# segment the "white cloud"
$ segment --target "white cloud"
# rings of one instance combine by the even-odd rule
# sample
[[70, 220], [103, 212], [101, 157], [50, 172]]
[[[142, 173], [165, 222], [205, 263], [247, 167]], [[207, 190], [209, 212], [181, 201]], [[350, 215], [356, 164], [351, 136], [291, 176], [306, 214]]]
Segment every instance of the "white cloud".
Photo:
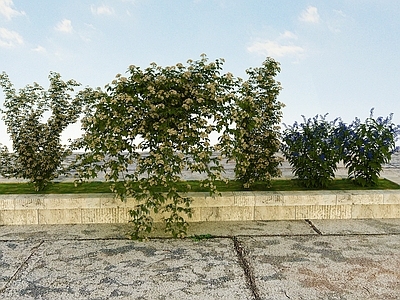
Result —
[[299, 20], [304, 22], [311, 23], [319, 23], [320, 21], [320, 16], [319, 16], [317, 8], [313, 6], [308, 6], [307, 9], [302, 12], [299, 18]]
[[326, 21], [328, 28], [332, 33], [337, 34], [341, 32], [343, 27], [345, 27], [348, 22], [351, 22], [351, 18], [348, 17], [343, 11], [339, 10], [333, 10], [333, 14], [334, 13], [332, 17]]
[[11, 20], [12, 17], [16, 16], [25, 15], [25, 12], [23, 11], [18, 11], [13, 8], [14, 5], [12, 0], [0, 0], [0, 14], [4, 16], [7, 20]]
[[0, 28], [0, 47], [9, 48], [10, 48], [14, 47], [18, 45], [22, 45], [24, 43], [23, 39], [17, 32], [8, 30], [9, 29], [4, 28]]
[[294, 45], [288, 44], [284, 45], [276, 41], [266, 40], [268, 41], [261, 42], [259, 41], [255, 42], [250, 46], [246, 49], [250, 52], [260, 54], [264, 56], [274, 57], [295, 56], [300, 56], [306, 51], [302, 47]]
[[63, 19], [62, 21], [58, 23], [55, 27], [55, 30], [66, 33], [71, 33], [73, 30], [73, 28], [70, 20], [66, 19]]
[[299, 38], [292, 32], [290, 31], [286, 31], [282, 34], [280, 34], [280, 39], [295, 39]]
[[334, 12], [342, 17], [347, 17], [347, 16], [343, 11], [339, 10], [333, 10]]
[[92, 14], [97, 15], [112, 15], [114, 14], [114, 10], [113, 8], [106, 5], [96, 6], [92, 5], [91, 8], [91, 10]]
[[32, 51], [34, 51], [38, 53], [45, 53], [47, 52], [45, 48], [39, 45], [40, 46], [36, 46], [38, 47], [32, 49]]

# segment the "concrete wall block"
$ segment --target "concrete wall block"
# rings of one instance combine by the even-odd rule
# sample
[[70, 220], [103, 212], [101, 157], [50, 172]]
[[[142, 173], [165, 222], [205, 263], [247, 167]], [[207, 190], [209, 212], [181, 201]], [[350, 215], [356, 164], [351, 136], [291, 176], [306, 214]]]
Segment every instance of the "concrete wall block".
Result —
[[14, 210], [15, 206], [14, 208], [14, 199], [9, 199], [5, 198], [1, 199], [0, 197], [0, 210]]
[[[206, 204], [208, 200], [210, 202], [208, 203], [213, 203], [215, 200], [209, 193], [205, 192], [189, 192], [191, 193], [183, 194], [181, 195], [184, 196], [192, 198], [192, 203], [191, 207], [200, 207], [205, 206], [205, 202]], [[214, 195], [217, 197], [218, 197], [218, 195]]]
[[115, 207], [111, 208], [102, 208], [98, 210], [100, 214], [99, 217], [99, 223], [117, 223], [119, 219], [118, 208], [119, 207]]
[[133, 209], [140, 203], [134, 198], [127, 198], [126, 201], [123, 202], [121, 201], [123, 204], [124, 205], [119, 207], [125, 207], [129, 209]]
[[[234, 205], [237, 206], [254, 206], [255, 204], [255, 193], [253, 192], [233, 192], [234, 198]], [[221, 194], [224, 195], [225, 193]]]
[[54, 209], [38, 210], [39, 224], [81, 224], [82, 222], [81, 210], [82, 209], [79, 208], [75, 209]]
[[295, 206], [256, 206], [254, 209], [254, 219], [257, 220], [294, 220], [296, 215], [296, 211]]
[[400, 204], [400, 192], [396, 190], [392, 190], [388, 191], [384, 191], [383, 196], [383, 203], [386, 204]]
[[80, 198], [72, 198], [52, 197], [45, 197], [43, 200], [44, 204], [44, 208], [42, 209], [70, 209], [81, 208], [82, 206], [82, 199]]
[[187, 217], [186, 220], [188, 222], [200, 222], [202, 221], [201, 216], [201, 208], [197, 207], [192, 208], [192, 216], [191, 218]]
[[364, 204], [353, 205], [352, 218], [356, 219], [377, 218], [400, 218], [400, 204], [389, 204], [385, 205], [375, 204], [370, 204], [362, 205]]
[[337, 205], [336, 208], [336, 219], [351, 219], [352, 215], [352, 205]]
[[255, 206], [268, 206], [283, 205], [284, 203], [284, 197], [282, 193], [276, 192], [256, 192], [255, 195]]
[[384, 209], [383, 218], [400, 218], [400, 203], [396, 204], [392, 204], [384, 205]]
[[382, 204], [384, 203], [384, 199], [382, 191], [357, 191], [357, 193], [352, 193], [351, 197], [352, 203], [353, 204]]
[[[130, 208], [119, 207], [117, 210], [118, 218], [115, 223], [128, 223], [131, 218], [129, 212]], [[192, 218], [187, 217], [186, 215], [183, 215], [187, 222], [200, 222], [201, 220], [201, 208], [196, 207], [198, 208], [192, 208]], [[163, 221], [161, 217], [166, 216], [168, 215], [154, 215], [152, 212], [151, 216], [154, 218], [154, 222], [159, 222]]]
[[337, 205], [352, 205], [353, 203], [352, 197], [352, 193], [348, 191], [338, 191], [336, 194], [337, 201]]
[[[186, 214], [182, 212], [183, 213], [178, 213], [188, 222], [199, 222], [200, 220], [200, 209], [195, 207], [193, 217], [191, 218]], [[150, 215], [153, 219], [154, 222], [160, 222], [160, 223], [164, 222], [164, 219], [170, 217], [170, 213], [167, 212], [161, 213], [160, 212], [156, 214], [152, 212]]]
[[97, 213], [98, 209], [92, 208], [85, 208], [87, 209], [82, 209], [81, 212], [82, 224], [86, 224], [97, 223], [98, 219]]
[[28, 197], [23, 197], [20, 199], [14, 199], [14, 209], [16, 210], [29, 209], [41, 209], [45, 208], [45, 203], [43, 198], [35, 197], [30, 198]]
[[254, 214], [254, 207], [235, 206], [231, 207], [205, 207], [201, 208], [201, 221], [242, 221], [253, 220]]
[[21, 210], [12, 210], [2, 211], [0, 223], [3, 225], [29, 225], [38, 224], [38, 214], [37, 210], [31, 209], [25, 209]]
[[89, 208], [87, 209], [82, 209], [81, 212], [82, 218], [82, 222], [83, 224], [92, 223], [118, 223], [119, 219], [119, 213], [118, 208]]
[[118, 210], [118, 218], [117, 223], [128, 223], [131, 218], [129, 212], [130, 208], [123, 207], [119, 207]]
[[334, 205], [300, 205], [296, 207], [296, 219], [347, 219], [351, 217], [351, 206], [347, 205], [342, 205], [338, 206]]
[[104, 198], [100, 198], [100, 207], [103, 208], [126, 207], [127, 203], [126, 201], [122, 201], [121, 199], [112, 196], [110, 197]]
[[104, 199], [100, 197], [85, 197], [80, 200], [81, 202], [81, 208], [97, 208], [101, 207], [101, 201]]
[[217, 207], [232, 206], [236, 206], [238, 205], [237, 201], [233, 192], [223, 192], [225, 193], [221, 193], [221, 196], [217, 195], [210, 196], [208, 193], [204, 198], [200, 199], [198, 198], [192, 203], [192, 207]]
[[329, 191], [320, 192], [308, 191], [307, 193], [301, 192], [282, 192], [284, 198], [283, 201], [284, 205], [289, 205], [293, 206], [300, 205], [336, 205], [337, 201], [336, 194]]

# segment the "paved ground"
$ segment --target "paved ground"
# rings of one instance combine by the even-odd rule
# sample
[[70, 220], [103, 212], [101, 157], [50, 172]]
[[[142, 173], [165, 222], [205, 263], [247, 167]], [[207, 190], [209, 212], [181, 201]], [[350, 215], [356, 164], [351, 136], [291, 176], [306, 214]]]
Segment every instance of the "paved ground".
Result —
[[[187, 299], [361, 299], [400, 299], [400, 219], [380, 220], [324, 220], [203, 223], [195, 223], [190, 227], [189, 238], [179, 240], [166, 238], [165, 234], [157, 230], [148, 242], [140, 242], [127, 239], [129, 224], [62, 225], [0, 226], [0, 299]], [[396, 155], [390, 164], [385, 166], [384, 176], [400, 180], [400, 156]], [[284, 176], [291, 177], [290, 167], [286, 163], [282, 167]], [[339, 169], [337, 175], [345, 177], [345, 169]], [[228, 172], [233, 175], [233, 165], [227, 165]], [[209, 235], [213, 238], [201, 239]]]
[[[157, 231], [149, 241], [141, 242], [128, 240], [125, 235], [130, 225], [103, 224], [92, 225], [0, 226], [0, 299], [251, 299], [400, 299], [400, 219], [382, 220], [326, 220], [254, 222], [198, 223], [191, 227], [192, 238], [180, 239], [168, 239]], [[199, 239], [206, 234], [212, 234], [213, 238]]]

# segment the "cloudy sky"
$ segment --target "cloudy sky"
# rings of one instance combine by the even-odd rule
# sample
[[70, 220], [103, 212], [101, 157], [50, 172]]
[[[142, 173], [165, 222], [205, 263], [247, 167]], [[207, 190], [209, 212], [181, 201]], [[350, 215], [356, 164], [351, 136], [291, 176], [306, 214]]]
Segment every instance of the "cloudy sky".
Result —
[[[369, 115], [370, 108], [375, 107], [376, 116], [394, 113], [394, 121], [400, 124], [400, 0], [177, 0], [43, 0], [39, 1], [23, 0], [0, 0], [0, 71], [6, 71], [17, 90], [35, 81], [47, 88], [49, 71], [59, 72], [65, 80], [73, 78], [85, 86], [102, 87], [113, 79], [117, 73], [124, 73], [131, 63], [146, 68], [152, 61], [164, 66], [199, 58], [201, 53], [206, 53], [210, 60], [225, 58], [225, 70], [245, 79], [245, 69], [259, 66], [268, 55], [281, 63], [281, 73], [278, 78], [283, 88], [279, 99], [285, 104], [283, 121], [288, 124], [301, 119], [301, 115], [310, 116], [328, 113], [330, 119], [340, 116], [348, 123], [357, 116], [363, 119]], [[2, 120], [0, 126], [0, 143], [10, 145], [5, 126]], [[65, 135], [73, 138], [77, 131], [71, 128]], [[0, 106], [5, 98], [0, 91]]]

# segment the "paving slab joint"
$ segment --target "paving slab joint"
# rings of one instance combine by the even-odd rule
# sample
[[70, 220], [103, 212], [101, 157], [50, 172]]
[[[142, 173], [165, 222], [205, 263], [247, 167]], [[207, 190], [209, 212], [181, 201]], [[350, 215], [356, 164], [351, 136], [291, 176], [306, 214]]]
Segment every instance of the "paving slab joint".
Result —
[[41, 241], [38, 245], [33, 247], [30, 254], [23, 262], [14, 273], [7, 281], [1, 289], [0, 287], [0, 294], [4, 292], [8, 287], [12, 281], [16, 278], [23, 268], [24, 266], [28, 264], [28, 262], [31, 258], [37, 251], [45, 241]]
[[321, 231], [313, 224], [311, 220], [307, 219], [305, 219], [305, 223], [306, 221], [314, 231], [319, 235], [323, 235]]
[[255, 278], [250, 264], [246, 258], [246, 253], [245, 249], [242, 244], [236, 237], [232, 237], [232, 239], [237, 256], [239, 260], [239, 263], [243, 269], [246, 279], [246, 281], [252, 293], [255, 300], [261, 300], [260, 294], [257, 286], [255, 282]]

